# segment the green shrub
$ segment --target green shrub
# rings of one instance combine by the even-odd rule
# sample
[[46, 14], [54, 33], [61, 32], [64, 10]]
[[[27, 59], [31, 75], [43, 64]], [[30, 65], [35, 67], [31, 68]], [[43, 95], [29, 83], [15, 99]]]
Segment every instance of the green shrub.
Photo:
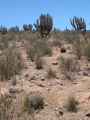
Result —
[[36, 49], [35, 49], [31, 47], [31, 48], [28, 47], [26, 51], [28, 56], [32, 62], [33, 61], [35, 60], [36, 52], [37, 52]]
[[39, 57], [37, 57], [35, 61], [36, 68], [38, 69], [42, 69], [43, 67], [43, 60]]
[[54, 70], [51, 69], [53, 68], [49, 68], [47, 72], [47, 77], [51, 79], [51, 78], [55, 78], [56, 76], [56, 71]]
[[54, 40], [54, 46], [59, 46], [60, 48], [62, 44], [61, 44], [60, 40]]
[[80, 46], [78, 47], [76, 47], [75, 50], [78, 60], [80, 60], [82, 55], [82, 47]]
[[23, 65], [20, 59], [18, 59], [17, 54], [12, 51], [14, 50], [8, 49], [7, 52], [6, 51], [1, 59], [0, 57], [0, 77], [1, 81], [5, 79], [7, 80], [8, 78], [14, 75], [19, 73], [23, 66]]
[[33, 43], [28, 46], [26, 52], [27, 50], [28, 57], [32, 60], [30, 61], [34, 61], [36, 56], [37, 56], [41, 57], [47, 55], [51, 56], [52, 54], [52, 50], [50, 46], [45, 43], [45, 41], [39, 41], [41, 40], [37, 41]]
[[9, 40], [8, 36], [5, 35], [1, 37], [0, 42], [0, 48], [1, 50], [5, 50], [9, 45]]
[[68, 111], [73, 112], [77, 112], [77, 106], [75, 98], [73, 95], [69, 95], [71, 96], [68, 96], [66, 103], [66, 107]]
[[84, 55], [88, 58], [86, 59], [90, 60], [90, 43], [88, 43], [84, 48]]
[[11, 117], [12, 119], [12, 114], [9, 113], [10, 108], [13, 101], [13, 99], [10, 95], [6, 94], [5, 95], [1, 95], [0, 98], [0, 120], [12, 120]]

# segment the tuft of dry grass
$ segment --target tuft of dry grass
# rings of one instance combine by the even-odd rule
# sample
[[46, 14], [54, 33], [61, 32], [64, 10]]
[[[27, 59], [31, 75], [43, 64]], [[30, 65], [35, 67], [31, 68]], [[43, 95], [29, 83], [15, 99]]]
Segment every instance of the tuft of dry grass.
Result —
[[50, 67], [47, 72], [47, 76], [49, 79], [57, 77], [56, 76], [56, 71], [54, 69], [53, 71], [51, 67]]
[[80, 65], [78, 61], [73, 59], [74, 58], [67, 58], [61, 57], [60, 59], [59, 57], [60, 63], [60, 69], [62, 73], [63, 74], [67, 77], [65, 78], [72, 79], [72, 77], [74, 74], [79, 72], [80, 70]]
[[6, 52], [5, 51], [3, 55], [0, 59], [0, 81], [6, 80], [10, 77], [19, 73], [23, 66], [22, 62], [20, 58], [12, 49], [8, 49]]
[[68, 111], [73, 112], [77, 112], [77, 106], [75, 98], [73, 95], [69, 95], [66, 102], [66, 107]]

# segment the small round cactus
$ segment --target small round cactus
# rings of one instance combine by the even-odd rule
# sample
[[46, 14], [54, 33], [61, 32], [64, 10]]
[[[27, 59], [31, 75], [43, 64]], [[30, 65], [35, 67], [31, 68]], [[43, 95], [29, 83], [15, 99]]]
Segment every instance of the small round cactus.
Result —
[[66, 48], [62, 47], [64, 48], [61, 48], [60, 51], [61, 53], [65, 53], [66, 52]]

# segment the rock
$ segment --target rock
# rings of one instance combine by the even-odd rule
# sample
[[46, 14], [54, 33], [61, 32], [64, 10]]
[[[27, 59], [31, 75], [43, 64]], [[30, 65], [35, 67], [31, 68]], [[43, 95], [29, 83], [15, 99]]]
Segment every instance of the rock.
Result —
[[1, 88], [0, 94], [1, 93], [3, 95], [9, 93], [8, 89], [4, 88]]
[[28, 77], [29, 75], [30, 74], [26, 74], [25, 77]]
[[87, 118], [83, 118], [82, 120], [89, 120]]
[[85, 71], [83, 73], [84, 76], [89, 76], [89, 73]]
[[30, 82], [32, 80], [36, 80], [35, 76], [34, 75], [30, 78]]
[[56, 113], [56, 117], [59, 117], [63, 115], [63, 112], [61, 111], [57, 111]]
[[90, 97], [90, 92], [86, 93], [83, 97], [83, 98], [78, 100], [79, 103], [84, 103], [88, 101], [89, 101]]
[[90, 117], [90, 110], [86, 112], [85, 116], [86, 116]]
[[52, 62], [52, 65], [58, 65], [58, 62], [56, 60]]
[[44, 106], [48, 106], [48, 103], [45, 103]]
[[44, 81], [46, 79], [43, 77], [41, 77], [41, 81]]
[[67, 120], [74, 120], [74, 118], [72, 117]]
[[50, 91], [50, 88], [45, 88], [49, 91]]
[[23, 91], [23, 89], [21, 88], [20, 88], [13, 87], [9, 88], [9, 93], [15, 93], [13, 94], [18, 93], [24, 92]]
[[43, 87], [47, 86], [43, 83], [38, 83], [38, 86]]
[[29, 105], [33, 108], [35, 108], [35, 110], [42, 108], [43, 108], [44, 105], [43, 98], [42, 94], [38, 92], [32, 92], [27, 95], [25, 103], [27, 104], [28, 101], [28, 105]]

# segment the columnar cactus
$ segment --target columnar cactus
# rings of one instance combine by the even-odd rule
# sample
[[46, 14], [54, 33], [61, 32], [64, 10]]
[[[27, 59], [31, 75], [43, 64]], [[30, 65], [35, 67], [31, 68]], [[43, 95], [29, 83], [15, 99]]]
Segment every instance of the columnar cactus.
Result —
[[23, 26], [24, 31], [29, 31], [27, 29], [27, 25], [25, 23]]
[[85, 35], [86, 33], [86, 24], [84, 20], [84, 19], [76, 17], [75, 15], [74, 18], [72, 20], [70, 19], [71, 24], [74, 28], [75, 30], [79, 30], [84, 37], [84, 38], [87, 43], [87, 39]]
[[2, 27], [1, 25], [0, 30], [1, 35], [3, 35], [7, 33], [7, 28], [6, 27]]
[[19, 32], [19, 27], [17, 26], [13, 27], [12, 27], [8, 30], [10, 31], [16, 33], [14, 32]]
[[[39, 31], [42, 37], [43, 37], [49, 34], [52, 29], [53, 26], [53, 20], [52, 17], [48, 14], [47, 15], [41, 14], [39, 19], [37, 19], [36, 24], [34, 23], [34, 25], [37, 31]], [[40, 20], [39, 20], [40, 19]], [[39, 21], [40, 21], [40, 22]]]
[[27, 24], [29, 25], [24, 24], [23, 27], [24, 30], [27, 31], [31, 31], [33, 27], [32, 24]]

